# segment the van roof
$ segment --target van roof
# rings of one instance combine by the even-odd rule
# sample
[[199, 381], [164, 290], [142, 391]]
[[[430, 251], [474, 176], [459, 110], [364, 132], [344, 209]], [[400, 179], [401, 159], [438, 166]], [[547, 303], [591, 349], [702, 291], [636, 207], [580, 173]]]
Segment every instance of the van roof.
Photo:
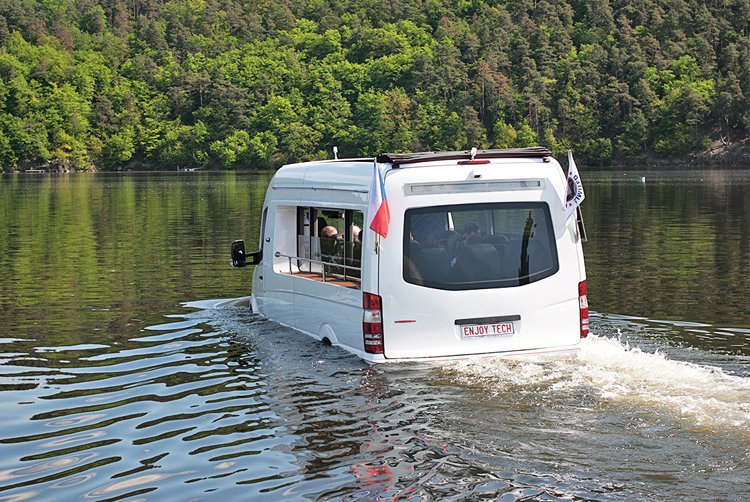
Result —
[[[470, 150], [458, 151], [436, 151], [405, 153], [382, 153], [375, 157], [343, 158], [321, 161], [327, 163], [371, 162], [376, 161], [380, 163], [389, 163], [398, 168], [403, 165], [435, 161], [458, 160], [496, 159], [509, 158], [543, 158], [552, 156], [551, 151], [545, 147], [538, 146], [534, 147], [477, 150], [473, 158]], [[303, 165], [310, 164], [306, 161]]]
[[486, 159], [509, 158], [544, 158], [552, 155], [550, 151], [546, 148], [537, 146], [538, 147], [500, 149], [476, 150], [472, 158], [472, 151], [427, 152], [405, 153], [400, 154], [396, 153], [384, 153], [377, 156], [376, 161], [382, 163], [390, 163], [395, 167], [405, 164], [411, 164], [425, 162], [447, 160], [471, 160]]

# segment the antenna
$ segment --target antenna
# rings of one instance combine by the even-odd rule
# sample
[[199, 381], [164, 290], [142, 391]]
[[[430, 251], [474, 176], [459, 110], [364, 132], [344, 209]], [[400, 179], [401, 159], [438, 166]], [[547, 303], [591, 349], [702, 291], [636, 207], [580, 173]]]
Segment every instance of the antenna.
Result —
[[337, 146], [333, 146], [333, 148], [334, 160], [338, 160], [338, 150]]
[[471, 156], [471, 160], [475, 160], [474, 159], [477, 153], [477, 148], [472, 146], [470, 154]]

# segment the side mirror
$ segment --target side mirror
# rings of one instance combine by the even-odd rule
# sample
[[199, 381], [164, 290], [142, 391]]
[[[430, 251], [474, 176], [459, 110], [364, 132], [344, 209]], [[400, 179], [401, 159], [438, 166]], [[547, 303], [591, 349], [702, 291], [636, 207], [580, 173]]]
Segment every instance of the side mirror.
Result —
[[261, 251], [257, 251], [246, 255], [250, 258], [248, 264], [253, 265], [257, 265], [261, 263], [262, 257], [262, 249]]
[[243, 267], [247, 265], [259, 265], [262, 259], [262, 250], [255, 252], [249, 254], [245, 252], [244, 240], [238, 240], [231, 243], [231, 262], [233, 267]]
[[247, 264], [246, 261], [245, 249], [243, 240], [236, 240], [231, 243], [231, 262], [233, 267], [243, 267]]

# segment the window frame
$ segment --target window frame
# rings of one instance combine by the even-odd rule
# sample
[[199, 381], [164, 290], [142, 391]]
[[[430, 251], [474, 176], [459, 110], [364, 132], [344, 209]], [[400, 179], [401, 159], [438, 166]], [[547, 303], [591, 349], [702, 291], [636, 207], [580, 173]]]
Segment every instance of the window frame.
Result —
[[[339, 207], [325, 206], [295, 205], [290, 207], [295, 211], [294, 221], [295, 235], [294, 256], [284, 256], [290, 260], [290, 267], [289, 275], [294, 276], [300, 274], [321, 275], [322, 282], [334, 285], [338, 282], [349, 283], [354, 282], [358, 283], [357, 289], [361, 289], [362, 261], [361, 239], [363, 235], [360, 228], [359, 240], [353, 240], [352, 225], [362, 225], [364, 220], [364, 212], [357, 209], [348, 209]], [[323, 217], [329, 211], [342, 214], [336, 221], [327, 221], [327, 225], [333, 223], [337, 230], [342, 221], [344, 225], [341, 243], [341, 255], [324, 256], [320, 254], [321, 247], [320, 243], [314, 240], [320, 239], [317, 217]], [[355, 242], [359, 243], [359, 256], [354, 255], [349, 251], [350, 243], [353, 250]], [[297, 273], [291, 267], [293, 263], [296, 267]], [[340, 258], [340, 262], [333, 260]], [[281, 274], [288, 274], [282, 270]]]

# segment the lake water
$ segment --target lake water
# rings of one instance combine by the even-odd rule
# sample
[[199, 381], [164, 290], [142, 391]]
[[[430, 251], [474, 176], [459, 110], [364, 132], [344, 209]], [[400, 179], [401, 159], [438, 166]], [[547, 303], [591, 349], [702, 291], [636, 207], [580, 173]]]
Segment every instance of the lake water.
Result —
[[229, 241], [244, 237], [250, 249], [257, 240], [260, 209], [270, 174], [194, 173], [0, 176], [0, 500], [341, 500], [748, 500], [750, 494], [750, 172], [583, 172], [587, 198], [582, 207], [590, 240], [585, 245], [593, 332], [576, 358], [368, 366], [353, 356], [262, 319], [243, 307], [214, 308], [218, 299], [248, 295], [250, 272], [229, 267]]

